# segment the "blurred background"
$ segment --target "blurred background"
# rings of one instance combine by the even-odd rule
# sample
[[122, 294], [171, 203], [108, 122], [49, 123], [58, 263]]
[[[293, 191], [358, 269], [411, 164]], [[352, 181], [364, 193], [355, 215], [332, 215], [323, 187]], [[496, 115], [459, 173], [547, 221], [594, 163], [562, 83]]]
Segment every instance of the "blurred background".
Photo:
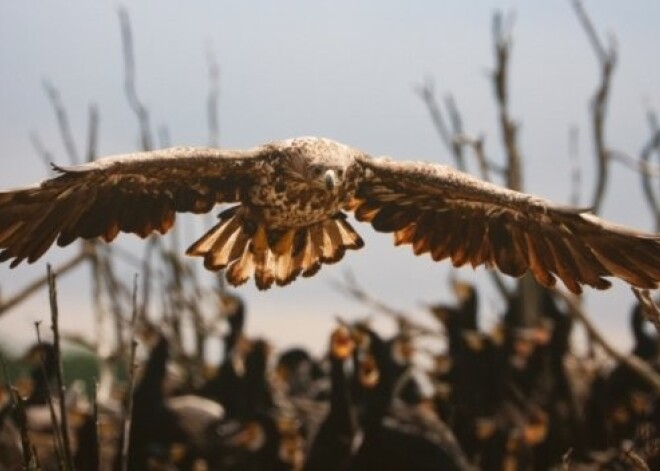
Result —
[[[289, 137], [308, 135], [329, 137], [377, 155], [455, 164], [450, 151], [443, 145], [419, 90], [433, 90], [443, 113], [446, 95], [451, 94], [461, 115], [465, 134], [482, 138], [489, 161], [505, 163], [491, 76], [495, 66], [492, 25], [494, 12], [501, 9], [505, 22], [512, 21], [509, 69], [509, 113], [519, 126], [518, 145], [523, 156], [524, 190], [567, 204], [579, 188], [578, 204], [589, 205], [596, 177], [590, 103], [601, 78], [599, 61], [570, 1], [358, 1], [216, 1], [180, 2], [163, 0], [126, 5], [132, 29], [136, 93], [148, 112], [153, 146], [213, 144], [206, 115], [211, 84], [218, 83], [219, 142], [222, 147], [243, 148]], [[48, 87], [54, 88], [66, 112], [78, 155], [85, 156], [90, 106], [97, 106], [99, 120], [97, 150], [98, 156], [135, 151], [141, 147], [138, 121], [126, 98], [124, 57], [117, 2], [72, 0], [64, 3], [0, 2], [0, 188], [29, 184], [49, 175], [40, 157], [39, 144], [57, 164], [69, 164]], [[414, 257], [409, 247], [393, 248], [391, 235], [374, 233], [367, 225], [355, 225], [366, 241], [366, 248], [346, 255], [341, 264], [324, 267], [315, 278], [299, 280], [289, 287], [258, 292], [251, 282], [237, 290], [248, 306], [247, 334], [267, 336], [277, 346], [302, 345], [321, 354], [336, 314], [350, 319], [374, 313], [332, 287], [350, 271], [366, 291], [389, 305], [405, 311], [421, 323], [428, 319], [423, 304], [451, 299], [449, 278], [453, 275], [480, 287], [482, 319], [488, 327], [501, 313], [505, 305], [484, 269], [453, 270], [450, 263], [433, 263], [429, 257]], [[616, 44], [618, 57], [612, 79], [605, 126], [607, 146], [636, 158], [652, 134], [647, 113], [660, 107], [660, 31], [657, 27], [660, 3], [652, 0], [629, 2], [603, 0], [585, 3], [603, 45]], [[642, 194], [639, 173], [613, 161], [601, 216], [648, 231], [656, 230], [653, 216]], [[94, 334], [90, 269], [83, 265], [58, 279], [61, 330]], [[628, 287], [618, 283], [607, 292], [586, 292], [586, 309], [612, 342], [624, 350], [631, 344], [626, 322], [634, 299]], [[50, 317], [45, 289], [17, 307], [0, 315], [0, 343], [18, 351], [34, 341], [34, 321]], [[77, 254], [78, 245], [51, 251], [33, 266], [0, 267], [0, 299], [6, 299], [46, 272], [46, 262], [57, 266]], [[180, 250], [211, 226], [212, 217], [179, 218]], [[145, 244], [133, 235], [118, 238], [121, 248], [140, 255]], [[137, 268], [118, 262], [117, 278], [130, 285]], [[208, 284], [215, 282], [196, 259], [191, 263]], [[210, 80], [209, 63], [219, 65], [218, 82]], [[470, 172], [478, 171], [469, 149], [465, 152]], [[572, 183], [576, 168], [580, 171], [580, 184]]]

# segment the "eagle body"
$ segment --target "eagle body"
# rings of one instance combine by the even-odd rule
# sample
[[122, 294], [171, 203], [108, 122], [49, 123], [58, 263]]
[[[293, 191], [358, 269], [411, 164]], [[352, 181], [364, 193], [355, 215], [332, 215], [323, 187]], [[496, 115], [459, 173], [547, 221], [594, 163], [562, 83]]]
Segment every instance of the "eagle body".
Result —
[[154, 232], [165, 233], [173, 226], [177, 212], [207, 213], [220, 204], [230, 204], [220, 212], [218, 222], [186, 251], [189, 255], [202, 257], [208, 270], [223, 270], [230, 285], [240, 285], [253, 277], [259, 289], [288, 284], [300, 276], [313, 276], [323, 265], [338, 262], [348, 250], [360, 249], [365, 243], [345, 217], [351, 211], [358, 221], [370, 223], [376, 231], [393, 233], [395, 245], [410, 245], [415, 255], [428, 254], [435, 261], [450, 259], [453, 265], [486, 266], [518, 278], [529, 271], [540, 284], [551, 288], [559, 277], [570, 291], [580, 293], [584, 284], [602, 290], [612, 285], [608, 277], [617, 277], [639, 288], [656, 288], [660, 280], [660, 236], [615, 225], [578, 208], [562, 206], [534, 196], [499, 187], [443, 165], [371, 157], [364, 152], [327, 138], [306, 137], [274, 142], [246, 150], [182, 147], [114, 156], [73, 167], [54, 166], [59, 175], [32, 186], [0, 192], [0, 262], [11, 260], [12, 268], [23, 261], [34, 262], [55, 242], [62, 247], [79, 238], [112, 240], [122, 231], [145, 237]]
[[257, 185], [247, 187], [244, 195], [240, 198], [243, 203], [251, 208], [254, 218], [270, 227], [285, 228], [307, 226], [324, 220], [347, 208], [353, 199], [363, 170], [353, 158], [357, 151], [329, 139], [305, 138], [278, 142], [271, 145], [273, 149], [273, 157], [263, 163]]

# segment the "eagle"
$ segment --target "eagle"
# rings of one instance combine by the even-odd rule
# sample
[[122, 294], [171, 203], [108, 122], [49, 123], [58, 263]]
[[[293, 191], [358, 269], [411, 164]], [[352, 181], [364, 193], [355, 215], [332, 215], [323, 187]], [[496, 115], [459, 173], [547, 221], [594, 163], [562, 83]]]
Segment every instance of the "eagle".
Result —
[[79, 238], [113, 240], [120, 232], [133, 233], [143, 238], [157, 231], [163, 235], [173, 226], [177, 212], [207, 213], [217, 205], [226, 202], [216, 224], [188, 248], [187, 255], [202, 257], [207, 270], [224, 270], [227, 281], [237, 287], [253, 277], [259, 289], [287, 285], [299, 277], [312, 277], [323, 265], [339, 262], [347, 251], [361, 248], [365, 244], [346, 217], [351, 211], [357, 220], [370, 223], [376, 231], [393, 233], [395, 245], [410, 244], [415, 255], [428, 253], [435, 262], [449, 258], [454, 266], [489, 266], [516, 278], [528, 272], [543, 286], [553, 287], [558, 277], [571, 292], [581, 293], [584, 284], [600, 290], [610, 287], [609, 277], [617, 277], [638, 288], [655, 289], [660, 281], [660, 236], [623, 227], [598, 218], [584, 209], [554, 204], [544, 199], [485, 182], [445, 165], [373, 157], [362, 151], [327, 138], [303, 137], [268, 143], [245, 151], [198, 147], [181, 147], [105, 157], [89, 163], [68, 167], [52, 165], [58, 175], [32, 186], [0, 192], [0, 262], [11, 261], [11, 268], [26, 260], [29, 264], [40, 258], [54, 242], [63, 247]]

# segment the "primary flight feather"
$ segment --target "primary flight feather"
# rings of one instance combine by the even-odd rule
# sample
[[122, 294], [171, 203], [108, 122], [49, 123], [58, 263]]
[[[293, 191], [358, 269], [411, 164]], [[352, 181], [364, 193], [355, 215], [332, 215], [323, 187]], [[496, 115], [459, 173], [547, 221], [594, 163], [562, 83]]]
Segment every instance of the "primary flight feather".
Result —
[[450, 258], [455, 266], [483, 264], [515, 277], [530, 271], [540, 284], [553, 287], [558, 276], [570, 291], [580, 293], [584, 284], [603, 290], [612, 284], [606, 278], [615, 276], [638, 288], [656, 288], [660, 280], [660, 236], [636, 231], [604, 221], [578, 208], [555, 205], [546, 200], [486, 183], [449, 167], [421, 162], [400, 162], [370, 156], [361, 151], [328, 139], [307, 137], [281, 141], [242, 151], [201, 148], [177, 148], [107, 157], [88, 164], [71, 167], [53, 167], [61, 174], [34, 186], [0, 192], [0, 262], [10, 260], [13, 267], [25, 260], [33, 263], [56, 241], [62, 247], [79, 238], [113, 240], [119, 232], [129, 232], [144, 237], [156, 231], [164, 234], [173, 226], [176, 212], [208, 213], [218, 203], [236, 203], [219, 214], [219, 222], [189, 248], [187, 254], [202, 257], [208, 270], [224, 269], [229, 284], [240, 285], [253, 276], [259, 289], [288, 284], [299, 276], [313, 276], [322, 265], [340, 261], [346, 250], [362, 248], [363, 240], [346, 220], [345, 211], [353, 211], [357, 220], [370, 222], [377, 231], [394, 233], [395, 245], [411, 244], [415, 254], [429, 253], [434, 261]]

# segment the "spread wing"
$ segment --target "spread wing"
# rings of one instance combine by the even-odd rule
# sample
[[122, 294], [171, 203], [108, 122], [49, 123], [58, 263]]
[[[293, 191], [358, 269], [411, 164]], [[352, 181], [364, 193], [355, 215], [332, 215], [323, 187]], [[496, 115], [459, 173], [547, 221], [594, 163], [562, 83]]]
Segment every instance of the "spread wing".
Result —
[[253, 182], [270, 155], [265, 148], [243, 151], [228, 151], [205, 148], [173, 148], [163, 150], [107, 157], [88, 164], [68, 168], [54, 167], [61, 175], [34, 186], [0, 192], [0, 261], [12, 260], [12, 268], [24, 260], [35, 261], [57, 240], [58, 245], [64, 246], [79, 238], [103, 238], [107, 241], [114, 239], [119, 232], [129, 232], [144, 237], [155, 231], [166, 233], [174, 223], [176, 212], [207, 213], [216, 203], [237, 201], [240, 188]]
[[400, 162], [362, 157], [360, 161], [365, 169], [365, 176], [357, 192], [355, 215], [358, 220], [370, 222], [377, 231], [394, 232], [395, 244], [411, 244], [415, 254], [429, 253], [435, 261], [450, 258], [456, 267], [466, 264], [496, 267], [505, 274], [518, 277], [530, 270], [540, 284], [551, 288], [558, 276], [572, 292], [580, 293], [582, 284], [605, 290], [611, 283], [603, 277], [615, 276], [634, 286], [655, 289], [660, 281], [660, 236], [639, 232], [609, 223], [577, 208], [559, 206], [542, 199], [489, 184], [445, 166], [413, 162]]

